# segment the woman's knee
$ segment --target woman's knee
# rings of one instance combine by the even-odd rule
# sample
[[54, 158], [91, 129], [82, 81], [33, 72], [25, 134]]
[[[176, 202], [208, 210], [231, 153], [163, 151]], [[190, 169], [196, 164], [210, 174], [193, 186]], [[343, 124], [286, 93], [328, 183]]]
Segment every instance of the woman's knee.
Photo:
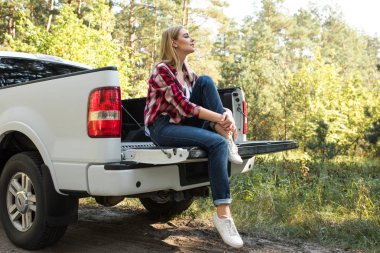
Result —
[[214, 82], [211, 77], [206, 75], [201, 75], [203, 76], [199, 76], [197, 81], [200, 85], [205, 86], [212, 86], [216, 87], [215, 86]]
[[209, 143], [213, 145], [212, 146], [211, 148], [215, 149], [213, 148], [215, 148], [223, 150], [228, 150], [228, 144], [226, 139], [222, 136], [218, 134], [215, 134], [213, 139], [212, 142]]

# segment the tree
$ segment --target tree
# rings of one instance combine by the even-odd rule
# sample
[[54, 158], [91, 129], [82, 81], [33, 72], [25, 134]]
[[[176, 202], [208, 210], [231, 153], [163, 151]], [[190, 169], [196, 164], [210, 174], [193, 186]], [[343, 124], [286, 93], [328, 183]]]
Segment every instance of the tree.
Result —
[[[224, 15], [223, 9], [227, 2], [220, 0], [202, 1], [202, 6], [194, 6], [192, 0], [134, 0], [124, 1], [94, 0], [49, 0], [15, 1], [0, 1], [0, 42], [6, 50], [51, 54], [97, 67], [117, 65], [124, 97], [145, 97], [149, 73], [159, 58], [160, 33], [169, 26], [184, 24], [196, 41], [197, 51], [187, 59], [197, 74], [209, 74], [220, 87], [239, 86], [243, 88], [248, 103], [249, 139], [297, 139], [304, 151], [328, 157], [334, 155], [372, 155], [379, 151], [378, 134], [380, 99], [380, 61], [379, 56], [380, 42], [378, 38], [359, 33], [344, 22], [339, 11], [330, 7], [303, 9], [291, 16], [283, 12], [283, 0], [262, 0], [262, 7], [243, 21], [240, 25]], [[209, 26], [213, 22], [218, 28], [217, 35]]]

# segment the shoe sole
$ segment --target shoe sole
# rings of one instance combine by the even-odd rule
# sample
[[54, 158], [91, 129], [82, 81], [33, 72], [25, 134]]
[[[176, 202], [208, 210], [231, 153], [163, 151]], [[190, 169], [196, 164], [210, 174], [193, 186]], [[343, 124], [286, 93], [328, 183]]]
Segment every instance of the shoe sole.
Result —
[[243, 161], [239, 162], [241, 161], [235, 161], [229, 160], [231, 163], [238, 164], [238, 165], [243, 164]]
[[237, 249], [240, 248], [241, 248], [245, 245], [243, 244], [239, 245], [233, 244], [229, 242], [226, 241], [223, 237], [219, 231], [217, 225], [216, 227], [216, 223], [214, 219], [214, 218], [212, 219], [213, 221], [214, 226], [218, 233], [221, 238], [226, 245], [227, 243], [227, 245]]

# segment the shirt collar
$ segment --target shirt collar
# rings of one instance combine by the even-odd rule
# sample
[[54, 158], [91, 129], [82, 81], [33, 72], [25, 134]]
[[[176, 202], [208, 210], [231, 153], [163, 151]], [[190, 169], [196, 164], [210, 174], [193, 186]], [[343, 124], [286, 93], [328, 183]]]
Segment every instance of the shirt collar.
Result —
[[[183, 66], [183, 71], [184, 75], [187, 80], [190, 80], [189, 73], [187, 69], [185, 63]], [[169, 64], [166, 64], [175, 76], [176, 76], [177, 72], [178, 71]]]
[[178, 74], [177, 73], [177, 70], [170, 65], [171, 64], [163, 63], [167, 65], [170, 70], [171, 70], [174, 75]]

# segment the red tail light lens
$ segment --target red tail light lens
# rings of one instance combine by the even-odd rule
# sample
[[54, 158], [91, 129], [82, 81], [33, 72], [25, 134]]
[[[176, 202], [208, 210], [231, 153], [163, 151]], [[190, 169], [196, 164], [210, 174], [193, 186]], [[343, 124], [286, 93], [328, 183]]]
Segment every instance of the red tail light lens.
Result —
[[119, 87], [103, 87], [92, 91], [89, 97], [88, 112], [88, 119], [87, 123], [88, 129], [88, 135], [93, 138], [103, 138], [120, 137], [121, 133], [121, 95]]
[[243, 101], [243, 111], [244, 117], [243, 122], [244, 120], [243, 125], [243, 134], [246, 134], [248, 129], [247, 114], [247, 105], [246, 101]]

